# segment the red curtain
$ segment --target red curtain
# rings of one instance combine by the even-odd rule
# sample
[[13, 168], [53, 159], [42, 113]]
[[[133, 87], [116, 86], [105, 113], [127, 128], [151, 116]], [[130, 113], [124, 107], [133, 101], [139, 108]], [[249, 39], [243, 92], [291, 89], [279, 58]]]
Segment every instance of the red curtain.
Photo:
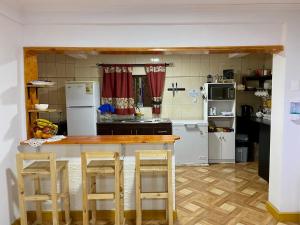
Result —
[[102, 97], [102, 104], [108, 103], [115, 107], [115, 113], [121, 115], [127, 115], [135, 113], [134, 102], [133, 77], [132, 79], [132, 67], [128, 65], [107, 65], [103, 67], [103, 74]]
[[149, 64], [151, 65], [145, 65], [146, 75], [147, 73], [148, 82], [152, 99], [152, 113], [155, 114], [159, 114], [161, 113], [161, 109], [162, 97], [165, 79], [165, 75], [166, 71], [165, 64], [159, 64], [153, 65]]

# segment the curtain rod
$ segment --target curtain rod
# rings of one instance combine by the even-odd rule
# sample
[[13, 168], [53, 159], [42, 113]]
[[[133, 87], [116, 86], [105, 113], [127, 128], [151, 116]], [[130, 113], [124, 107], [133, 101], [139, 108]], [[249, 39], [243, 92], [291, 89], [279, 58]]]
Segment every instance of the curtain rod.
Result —
[[[162, 63], [150, 64], [152, 63], [146, 64], [132, 64], [128, 63], [130, 64], [115, 64], [118, 65], [122, 65], [120, 66], [125, 65], [129, 65], [133, 67], [145, 67], [145, 65], [163, 65], [163, 64], [167, 67], [173, 67], [174, 65], [174, 63]], [[98, 63], [98, 64], [95, 65], [99, 67], [104, 66], [108, 66], [112, 64], [102, 64]]]

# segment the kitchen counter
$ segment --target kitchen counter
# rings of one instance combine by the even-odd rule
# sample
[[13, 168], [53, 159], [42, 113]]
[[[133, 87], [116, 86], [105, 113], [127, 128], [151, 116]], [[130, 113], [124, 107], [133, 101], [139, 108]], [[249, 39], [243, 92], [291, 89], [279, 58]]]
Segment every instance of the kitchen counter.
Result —
[[[173, 155], [172, 160], [172, 172], [174, 203], [173, 207], [175, 212], [175, 167], [174, 144], [181, 137], [173, 135], [103, 135], [99, 136], [78, 136], [80, 137], [71, 136], [61, 141], [44, 144], [37, 148], [34, 148], [22, 142], [19, 148], [20, 151], [27, 152], [37, 151], [44, 152], [55, 152], [58, 160], [67, 160], [69, 163], [69, 173], [70, 193], [71, 211], [77, 211], [82, 209], [81, 170], [81, 165], [80, 154], [84, 151], [118, 151], [124, 164], [124, 202], [125, 210], [130, 214], [135, 208], [135, 154], [136, 150], [171, 150]], [[156, 176], [151, 176], [143, 178], [143, 188], [145, 192], [150, 192], [154, 190], [164, 190], [165, 187], [163, 175]], [[161, 214], [164, 207], [164, 200], [148, 200], [143, 203], [143, 209], [148, 210], [156, 210]], [[109, 192], [114, 185], [113, 179], [110, 177], [106, 177], [99, 180], [99, 189]], [[112, 201], [102, 201], [97, 210], [114, 210], [114, 205]], [[47, 183], [43, 182], [42, 187], [43, 190], [47, 190]], [[50, 205], [45, 205], [45, 210], [51, 210]], [[34, 204], [30, 204], [30, 207], [34, 208]]]
[[171, 120], [166, 118], [167, 119], [161, 118], [163, 119], [127, 119], [121, 120], [123, 119], [113, 120], [101, 120], [96, 124], [111, 124], [109, 123], [118, 124], [149, 124], [166, 123], [171, 123]]
[[[66, 138], [60, 141], [54, 142], [47, 142], [44, 144], [51, 145], [60, 145], [81, 144], [139, 144], [144, 143], [155, 144], [153, 143], [171, 144], [180, 139], [180, 137], [179, 136], [171, 135], [99, 135], [97, 136], [69, 136]], [[23, 145], [26, 143], [22, 142], [20, 143]]]
[[204, 126], [208, 126], [208, 121], [204, 120], [173, 120], [171, 121], [173, 125], [192, 125], [194, 124]]

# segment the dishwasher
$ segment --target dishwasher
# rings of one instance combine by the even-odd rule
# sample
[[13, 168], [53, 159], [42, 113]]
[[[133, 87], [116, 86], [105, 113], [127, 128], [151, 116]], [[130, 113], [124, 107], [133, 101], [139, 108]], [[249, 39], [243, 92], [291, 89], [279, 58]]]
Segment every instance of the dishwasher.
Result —
[[180, 140], [176, 141], [174, 146], [175, 158], [175, 165], [208, 165], [208, 125], [207, 121], [197, 120], [172, 120], [172, 124], [173, 134], [180, 136]]

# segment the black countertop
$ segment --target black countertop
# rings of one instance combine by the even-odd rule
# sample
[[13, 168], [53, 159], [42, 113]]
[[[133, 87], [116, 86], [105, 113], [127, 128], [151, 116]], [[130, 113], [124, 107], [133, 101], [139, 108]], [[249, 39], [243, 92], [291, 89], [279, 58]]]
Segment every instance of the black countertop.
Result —
[[270, 126], [271, 124], [271, 120], [265, 119], [263, 118], [251, 117], [250, 120], [258, 123]]
[[171, 123], [171, 120], [169, 119], [129, 119], [130, 120], [126, 119], [122, 120], [101, 120], [97, 123], [100, 124], [156, 124], [167, 123]]

